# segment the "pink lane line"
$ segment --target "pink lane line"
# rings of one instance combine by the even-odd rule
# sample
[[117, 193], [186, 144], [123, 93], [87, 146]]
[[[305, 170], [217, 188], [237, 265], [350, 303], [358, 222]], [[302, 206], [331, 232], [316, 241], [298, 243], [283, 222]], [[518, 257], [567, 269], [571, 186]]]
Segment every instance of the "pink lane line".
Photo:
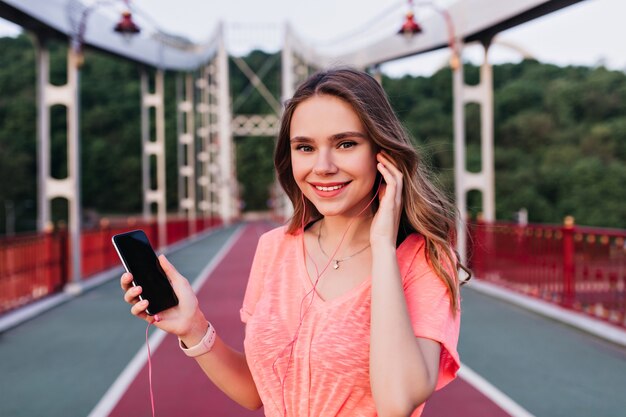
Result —
[[[262, 410], [253, 413], [243, 408], [230, 399], [214, 386], [192, 359], [188, 358], [179, 350], [177, 339], [168, 334], [152, 356], [156, 416], [209, 416], [213, 417], [262, 416]], [[239, 318], [239, 310], [242, 302], [255, 249], [260, 233], [270, 228], [266, 225], [260, 224], [248, 225], [230, 250], [198, 291], [198, 296], [201, 307], [224, 341], [236, 349], [243, 350], [244, 327]], [[144, 366], [109, 415], [113, 417], [144, 416], [151, 416], [147, 366]]]

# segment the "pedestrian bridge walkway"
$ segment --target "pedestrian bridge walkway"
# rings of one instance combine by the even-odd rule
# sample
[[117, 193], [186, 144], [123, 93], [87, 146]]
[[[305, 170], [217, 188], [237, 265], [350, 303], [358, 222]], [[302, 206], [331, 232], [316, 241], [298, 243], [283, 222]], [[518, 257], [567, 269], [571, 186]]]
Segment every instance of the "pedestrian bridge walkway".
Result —
[[[470, 284], [462, 288], [462, 323], [459, 351], [464, 365], [457, 380], [433, 396], [426, 406], [425, 416], [452, 417], [548, 416], [553, 417], [624, 416], [626, 398], [623, 393], [626, 382], [626, 349], [478, 292]], [[0, 415], [8, 417], [55, 416], [151, 416], [148, 378], [147, 351], [145, 345], [145, 323], [132, 317], [123, 301], [118, 279], [120, 268], [110, 272], [106, 282], [0, 334]], [[194, 284], [203, 309], [226, 342], [237, 348], [242, 349], [243, 325], [239, 320], [239, 310], [258, 236], [273, 226], [267, 222], [252, 222], [214, 229], [168, 253], [169, 260]], [[174, 337], [150, 329], [156, 416], [198, 416], [227, 417], [262, 416], [262, 410], [251, 412], [239, 407], [215, 388], [193, 361], [181, 354]]]

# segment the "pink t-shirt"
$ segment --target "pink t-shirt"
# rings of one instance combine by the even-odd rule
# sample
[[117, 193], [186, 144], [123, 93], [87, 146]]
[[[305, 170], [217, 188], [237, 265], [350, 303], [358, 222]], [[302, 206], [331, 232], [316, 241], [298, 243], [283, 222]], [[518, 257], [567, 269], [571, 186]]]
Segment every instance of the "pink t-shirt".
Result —
[[[260, 237], [241, 311], [242, 322], [247, 323], [244, 345], [247, 361], [258, 390], [267, 417], [376, 416], [376, 411], [370, 387], [369, 372], [369, 358], [371, 283], [369, 279], [337, 298], [323, 301], [314, 290], [305, 265], [302, 234], [295, 235], [285, 234], [286, 228], [281, 226]], [[460, 364], [457, 351], [460, 317], [451, 311], [447, 288], [426, 262], [423, 237], [413, 233], [397, 248], [397, 256], [415, 336], [439, 341], [442, 345], [437, 390], [454, 379]], [[411, 416], [416, 417], [422, 414], [423, 404]]]

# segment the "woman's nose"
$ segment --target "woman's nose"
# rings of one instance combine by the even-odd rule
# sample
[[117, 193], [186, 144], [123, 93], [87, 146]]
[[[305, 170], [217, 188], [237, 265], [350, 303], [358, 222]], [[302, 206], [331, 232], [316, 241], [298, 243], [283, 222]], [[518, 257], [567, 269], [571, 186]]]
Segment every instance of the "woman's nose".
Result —
[[313, 170], [314, 173], [320, 175], [326, 175], [331, 174], [337, 172], [337, 168], [334, 162], [332, 157], [331, 152], [325, 151], [320, 151], [317, 156]]

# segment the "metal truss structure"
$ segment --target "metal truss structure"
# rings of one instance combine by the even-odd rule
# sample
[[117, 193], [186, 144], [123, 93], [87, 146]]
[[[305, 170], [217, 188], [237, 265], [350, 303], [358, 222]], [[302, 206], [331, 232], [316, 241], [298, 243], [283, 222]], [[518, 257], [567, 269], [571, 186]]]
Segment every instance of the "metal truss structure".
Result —
[[231, 102], [229, 90], [228, 56], [224, 40], [224, 29], [221, 25], [214, 40], [216, 53], [205, 63], [196, 70], [187, 72], [179, 76], [177, 89], [178, 133], [178, 171], [179, 211], [187, 217], [191, 231], [195, 230], [197, 214], [199, 210], [203, 218], [219, 217], [227, 224], [238, 216], [239, 199], [235, 172]]

